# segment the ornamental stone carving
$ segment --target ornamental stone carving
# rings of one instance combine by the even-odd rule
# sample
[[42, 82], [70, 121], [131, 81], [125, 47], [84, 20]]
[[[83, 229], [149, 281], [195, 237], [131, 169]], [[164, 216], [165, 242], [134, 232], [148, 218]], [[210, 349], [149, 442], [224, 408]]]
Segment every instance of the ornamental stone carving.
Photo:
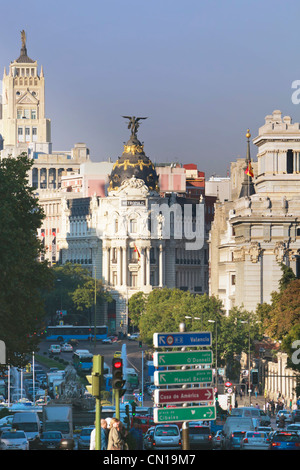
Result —
[[274, 251], [275, 257], [277, 262], [282, 262], [286, 253], [286, 249], [285, 244], [284, 242], [276, 242], [274, 249]]
[[257, 242], [252, 242], [249, 249], [249, 253], [252, 263], [257, 263], [262, 250], [259, 243]]

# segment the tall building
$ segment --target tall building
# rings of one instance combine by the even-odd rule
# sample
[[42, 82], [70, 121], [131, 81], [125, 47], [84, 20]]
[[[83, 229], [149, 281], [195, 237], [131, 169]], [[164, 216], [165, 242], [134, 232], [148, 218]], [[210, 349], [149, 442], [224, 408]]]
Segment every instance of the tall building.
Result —
[[[30, 185], [35, 189], [46, 215], [44, 222], [39, 234], [46, 248], [46, 257], [52, 264], [59, 260], [59, 246], [56, 238], [61, 229], [61, 217], [62, 177], [69, 171], [78, 172], [81, 164], [90, 162], [89, 151], [85, 143], [78, 143], [69, 151], [53, 151], [51, 139], [51, 120], [46, 117], [45, 106], [45, 78], [42, 66], [39, 70], [37, 61], [30, 58], [27, 52], [26, 33], [21, 31], [21, 48], [19, 57], [10, 63], [8, 72], [4, 68], [2, 94], [2, 103], [0, 117], [0, 151], [1, 158], [11, 157], [15, 158], [25, 151], [34, 160], [34, 164], [28, 176]], [[79, 197], [73, 193], [69, 197]]]
[[[231, 201], [217, 202], [215, 206], [215, 217], [210, 234], [210, 294], [218, 296], [222, 300], [226, 313], [234, 306], [244, 306], [246, 310], [255, 311], [259, 303], [270, 302], [272, 291], [278, 290], [278, 283], [282, 275], [281, 263], [290, 266], [298, 277], [300, 276], [300, 226], [299, 222], [300, 208], [300, 123], [293, 124], [289, 116], [282, 117], [281, 111], [276, 110], [270, 115], [266, 116], [264, 125], [259, 128], [258, 136], [253, 139], [253, 143], [258, 147], [257, 163], [252, 165], [249, 152], [249, 141], [247, 145], [247, 155], [243, 164], [231, 165], [235, 173], [232, 179]], [[253, 178], [247, 171], [249, 161], [253, 169]], [[235, 174], [238, 167], [239, 175]]]

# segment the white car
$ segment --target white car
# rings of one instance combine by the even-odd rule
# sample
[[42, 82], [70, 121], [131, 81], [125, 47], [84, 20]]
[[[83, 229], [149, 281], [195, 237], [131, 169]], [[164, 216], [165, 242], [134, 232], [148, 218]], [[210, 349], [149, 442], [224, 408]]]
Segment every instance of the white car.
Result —
[[132, 334], [129, 336], [128, 337], [129, 340], [137, 340], [139, 337], [140, 336], [139, 333], [135, 333], [133, 334]]
[[62, 353], [61, 352], [61, 346], [56, 344], [52, 345], [51, 345], [49, 349], [49, 353], [56, 354]]
[[69, 344], [69, 343], [65, 343], [61, 345], [61, 351], [64, 352], [73, 352], [73, 348], [72, 345]]
[[18, 430], [9, 430], [11, 431], [4, 432], [2, 433], [0, 442], [0, 446], [1, 450], [29, 450], [29, 443], [24, 431]]
[[240, 449], [243, 450], [269, 450], [270, 440], [267, 433], [263, 432], [251, 431], [247, 431], [244, 436], [240, 443]]

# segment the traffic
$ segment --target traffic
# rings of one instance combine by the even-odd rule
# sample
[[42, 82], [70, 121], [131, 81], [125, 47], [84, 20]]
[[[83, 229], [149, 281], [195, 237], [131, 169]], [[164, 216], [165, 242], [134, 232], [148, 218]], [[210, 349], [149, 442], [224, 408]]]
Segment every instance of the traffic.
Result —
[[[0, 450], [88, 450], [91, 446], [91, 439], [95, 425], [95, 399], [88, 391], [88, 383], [78, 386], [93, 370], [93, 356], [101, 353], [105, 359], [101, 387], [104, 394], [102, 398], [101, 419], [105, 421], [108, 436], [111, 420], [119, 415], [121, 430], [127, 450], [141, 450], [154, 452], [160, 450], [168, 451], [189, 450], [300, 450], [300, 410], [282, 409], [275, 414], [265, 408], [266, 400], [263, 396], [254, 397], [250, 407], [247, 396], [242, 398], [225, 395], [215, 396], [209, 364], [204, 364], [202, 369], [194, 369], [195, 377], [189, 378], [191, 373], [182, 375], [191, 388], [182, 388], [182, 382], [163, 369], [158, 371], [151, 360], [142, 360], [145, 352], [138, 347], [138, 338], [128, 341], [105, 335], [94, 346], [93, 337], [68, 339], [59, 337], [42, 341], [40, 355], [57, 363], [57, 367], [46, 365], [44, 361], [30, 360], [26, 370], [6, 369], [0, 379]], [[116, 404], [113, 364], [122, 364], [125, 380], [121, 380], [120, 404]], [[160, 360], [180, 362], [177, 353], [164, 353]], [[196, 360], [211, 358], [210, 354], [196, 354], [189, 355]], [[66, 400], [64, 394], [72, 389], [77, 400]], [[188, 444], [186, 438], [184, 422], [188, 424]], [[186, 400], [191, 401], [187, 406], [182, 406]], [[186, 353], [181, 360], [188, 360]], [[202, 375], [201, 386], [197, 383]], [[72, 378], [69, 382], [70, 369]], [[227, 406], [229, 402], [235, 406]]]

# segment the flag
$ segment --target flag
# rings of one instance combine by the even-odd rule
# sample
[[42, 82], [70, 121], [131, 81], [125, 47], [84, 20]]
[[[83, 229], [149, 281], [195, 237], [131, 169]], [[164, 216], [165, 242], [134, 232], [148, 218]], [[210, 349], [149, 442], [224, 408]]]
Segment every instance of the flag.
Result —
[[135, 244], [134, 246], [134, 252], [136, 252], [138, 257], [139, 260], [140, 258], [140, 253], [137, 247], [136, 246]]
[[245, 171], [245, 175], [246, 174], [251, 177], [254, 177], [254, 175], [252, 167], [251, 162], [249, 162], [247, 167]]

